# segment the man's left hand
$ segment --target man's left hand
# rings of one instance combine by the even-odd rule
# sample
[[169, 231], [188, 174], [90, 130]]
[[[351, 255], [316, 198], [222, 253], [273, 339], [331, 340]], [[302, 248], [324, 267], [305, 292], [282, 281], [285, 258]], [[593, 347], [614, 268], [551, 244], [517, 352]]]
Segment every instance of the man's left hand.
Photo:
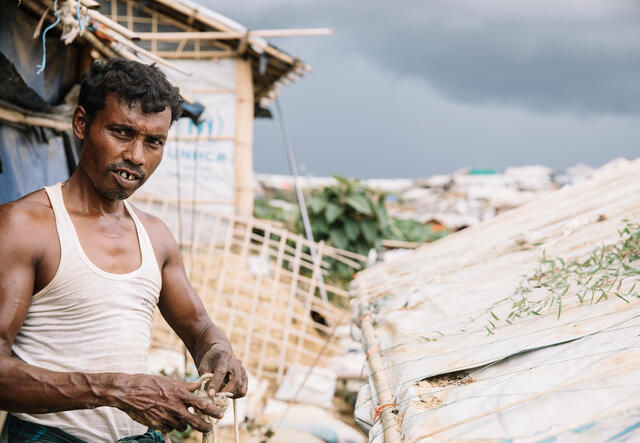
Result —
[[219, 392], [229, 392], [233, 394], [233, 398], [238, 398], [246, 395], [248, 382], [247, 375], [239, 359], [233, 353], [229, 347], [224, 344], [215, 344], [204, 355], [198, 367], [199, 374], [212, 373], [213, 377], [208, 384], [209, 392], [211, 396]]

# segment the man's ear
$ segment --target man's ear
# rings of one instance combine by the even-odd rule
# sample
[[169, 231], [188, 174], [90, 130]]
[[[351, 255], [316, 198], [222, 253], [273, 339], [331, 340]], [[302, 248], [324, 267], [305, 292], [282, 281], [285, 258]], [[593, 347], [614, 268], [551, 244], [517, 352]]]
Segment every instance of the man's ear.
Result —
[[86, 137], [88, 129], [88, 117], [86, 111], [82, 106], [79, 105], [75, 108], [72, 120], [72, 125], [74, 133], [81, 141]]

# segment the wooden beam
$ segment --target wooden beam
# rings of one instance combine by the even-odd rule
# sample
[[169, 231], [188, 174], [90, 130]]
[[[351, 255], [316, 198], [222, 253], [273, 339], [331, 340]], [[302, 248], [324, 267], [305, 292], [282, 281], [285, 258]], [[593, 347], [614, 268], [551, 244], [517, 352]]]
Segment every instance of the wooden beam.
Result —
[[[196, 32], [199, 30], [194, 26], [190, 26], [154, 9], [152, 9], [146, 6], [142, 6], [141, 11], [157, 19], [172, 25], [183, 30], [187, 32]], [[215, 40], [214, 44], [219, 47], [223, 49], [230, 49], [229, 45]], [[153, 31], [156, 32], [157, 28]]]
[[212, 59], [233, 57], [236, 54], [235, 51], [229, 50], [221, 50], [219, 51], [201, 51], [197, 53], [193, 51], [184, 51], [180, 53], [172, 51], [153, 51], [153, 53], [165, 59]]
[[140, 38], [136, 33], [123, 26], [118, 23], [95, 11], [89, 10], [88, 13], [90, 19], [97, 22], [102, 24], [108, 28], [114, 31], [130, 40], [139, 40]]
[[[202, 14], [198, 10], [171, 0], [155, 0], [155, 2], [165, 5], [167, 7], [188, 17], [193, 17], [196, 21], [222, 31], [239, 33], [239, 31], [206, 15]], [[267, 45], [263, 47], [254, 40], [250, 42], [262, 47], [262, 50], [268, 54], [285, 62], [291, 64], [295, 64], [296, 60], [287, 54], [267, 44]]]
[[118, 57], [122, 57], [121, 53], [117, 52], [107, 44], [103, 42], [91, 32], [86, 31], [82, 33], [81, 38], [85, 40], [92, 46], [98, 50], [104, 57], [108, 59]]
[[331, 35], [335, 32], [329, 28], [299, 28], [297, 29], [279, 29], [257, 30], [252, 30], [248, 33], [252, 36], [255, 36], [265, 38], [290, 37], [307, 36], [312, 36]]
[[1, 107], [0, 108], [0, 119], [8, 122], [27, 125], [30, 126], [39, 126], [54, 129], [60, 131], [68, 131], [72, 129], [71, 120], [60, 120], [47, 117], [35, 116], [26, 115], [20, 112]]
[[315, 29], [284, 29], [262, 30], [249, 31], [247, 34], [233, 31], [229, 32], [157, 32], [137, 33], [138, 37], [143, 40], [167, 41], [196, 40], [227, 40], [240, 39], [244, 36], [255, 37], [288, 37], [301, 36], [324, 35], [329, 35], [333, 33], [332, 29], [324, 28], [319, 28]]
[[235, 211], [237, 215], [252, 216], [254, 199], [253, 178], [253, 132], [254, 110], [254, 100], [251, 61], [236, 58], [236, 139], [234, 151], [235, 173]]
[[142, 55], [158, 63], [168, 67], [179, 72], [189, 76], [192, 75], [191, 73], [149, 51], [135, 44], [128, 39], [118, 33], [108, 29], [105, 32], [117, 42], [121, 44], [130, 50]]
[[100, 8], [100, 3], [94, 0], [80, 0], [81, 5], [89, 9], [96, 9]]

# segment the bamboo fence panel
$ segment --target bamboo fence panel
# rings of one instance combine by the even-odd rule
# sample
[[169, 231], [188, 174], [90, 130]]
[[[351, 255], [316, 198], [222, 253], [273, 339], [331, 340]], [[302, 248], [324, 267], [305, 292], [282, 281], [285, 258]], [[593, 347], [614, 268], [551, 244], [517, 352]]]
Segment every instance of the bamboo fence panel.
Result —
[[[342, 310], [331, 303], [323, 302], [318, 293], [320, 286], [324, 288], [332, 299], [346, 301], [347, 291], [317, 279], [329, 265], [327, 260], [338, 260], [357, 269], [366, 258], [319, 243], [314, 243], [264, 220], [214, 212], [203, 205], [181, 207], [182, 217], [177, 217], [178, 205], [176, 201], [161, 200], [156, 197], [134, 199], [136, 206], [163, 219], [177, 236], [190, 241], [179, 241], [183, 258], [190, 280], [215, 323], [222, 329], [231, 342], [235, 352], [249, 371], [257, 377], [280, 382], [290, 364], [311, 365], [333, 328], [343, 317]], [[181, 351], [184, 346], [157, 311], [153, 322], [151, 347]], [[326, 356], [335, 355], [340, 349], [338, 342], [332, 338], [325, 351]], [[310, 253], [310, 247], [315, 248], [317, 256], [315, 263]]]

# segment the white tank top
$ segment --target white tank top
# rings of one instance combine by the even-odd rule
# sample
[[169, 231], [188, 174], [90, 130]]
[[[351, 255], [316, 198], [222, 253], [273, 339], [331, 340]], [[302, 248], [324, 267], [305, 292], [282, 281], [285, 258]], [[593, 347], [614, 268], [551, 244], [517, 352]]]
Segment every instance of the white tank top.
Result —
[[[31, 365], [58, 371], [146, 373], [152, 316], [158, 301], [162, 278], [148, 234], [128, 202], [124, 201], [125, 208], [135, 223], [142, 260], [138, 269], [126, 274], [114, 274], [103, 271], [91, 262], [84, 252], [69, 215], [64, 205], [60, 184], [45, 188], [54, 212], [61, 250], [59, 267], [51, 282], [33, 297], [24, 322], [15, 339], [12, 350], [16, 357]], [[13, 413], [20, 419], [58, 428], [88, 442], [113, 442], [122, 437], [144, 433], [147, 428], [131, 419], [126, 413], [112, 407], [101, 407], [94, 409], [41, 414]]]

